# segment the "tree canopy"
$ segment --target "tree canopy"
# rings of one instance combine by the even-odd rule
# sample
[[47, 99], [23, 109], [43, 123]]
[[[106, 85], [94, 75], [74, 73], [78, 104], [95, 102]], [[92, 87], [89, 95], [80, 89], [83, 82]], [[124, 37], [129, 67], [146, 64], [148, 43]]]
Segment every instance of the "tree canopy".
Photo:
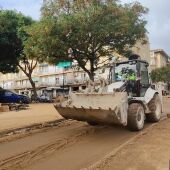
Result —
[[41, 59], [52, 63], [56, 63], [63, 60], [76, 60], [78, 64], [89, 76], [92, 81], [94, 78], [94, 73], [98, 68], [101, 61], [101, 57], [106, 56], [110, 58], [112, 51], [116, 52], [123, 55], [128, 56], [131, 48], [135, 45], [136, 41], [142, 40], [145, 36], [146, 30], [145, 28], [146, 22], [143, 18], [143, 14], [147, 13], [147, 9], [142, 6], [138, 3], [121, 5], [121, 4], [114, 0], [103, 1], [99, 0], [84, 1], [84, 0], [67, 1], [57, 0], [49, 1], [47, 0], [42, 8], [42, 18], [40, 22], [27, 32], [30, 36], [27, 42], [29, 46], [33, 45], [30, 51], [31, 55], [37, 55], [41, 56]]
[[26, 33], [24, 30], [25, 26], [31, 25], [33, 21], [30, 17], [26, 17], [20, 13], [14, 12], [16, 11], [6, 10], [0, 10], [0, 56], [0, 72], [4, 73], [11, 72], [16, 72], [18, 69], [18, 64], [23, 54], [23, 42], [25, 41], [26, 37]]
[[158, 68], [154, 70], [152, 70], [151, 74], [151, 78], [154, 83], [160, 82], [169, 83], [170, 83], [170, 66], [165, 66], [167, 67]]
[[23, 71], [28, 78], [33, 89], [34, 94], [35, 98], [37, 96], [35, 83], [32, 79], [32, 75], [33, 71], [37, 65], [38, 59], [40, 57], [31, 56], [31, 54], [28, 55], [27, 51], [33, 46], [28, 46], [27, 44], [27, 40], [29, 36], [28, 32], [27, 34], [27, 29], [36, 22], [32, 20], [32, 18], [24, 16], [24, 15], [15, 11], [7, 10], [0, 10], [0, 61], [0, 72], [5, 73], [16, 72], [20, 69]]

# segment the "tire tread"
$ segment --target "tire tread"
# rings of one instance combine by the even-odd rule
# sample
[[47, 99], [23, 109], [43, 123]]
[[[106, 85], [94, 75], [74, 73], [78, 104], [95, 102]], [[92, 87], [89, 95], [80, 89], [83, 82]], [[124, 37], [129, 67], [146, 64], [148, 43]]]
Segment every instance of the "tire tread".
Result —
[[149, 103], [148, 106], [151, 112], [150, 114], [147, 114], [146, 119], [147, 117], [147, 121], [151, 122], [155, 123], [153, 122], [157, 122], [161, 119], [157, 119], [156, 115], [155, 114], [156, 105], [155, 104], [155, 100], [159, 100], [160, 102], [160, 99], [158, 95], [159, 94], [155, 94], [154, 96]]
[[133, 103], [129, 105], [128, 112], [128, 128], [132, 131], [138, 131], [142, 129], [139, 129], [137, 124], [136, 119], [137, 113], [136, 115], [138, 108], [142, 106], [143, 107], [140, 103]]

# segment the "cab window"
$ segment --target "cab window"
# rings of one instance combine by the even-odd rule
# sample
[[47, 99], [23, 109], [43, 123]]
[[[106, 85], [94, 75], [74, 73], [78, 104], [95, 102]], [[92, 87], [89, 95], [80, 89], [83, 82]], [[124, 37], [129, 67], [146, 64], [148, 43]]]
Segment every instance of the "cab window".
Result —
[[143, 85], [147, 85], [145, 86], [149, 85], [149, 76], [147, 67], [145, 63], [141, 63], [140, 71], [141, 75], [141, 84]]

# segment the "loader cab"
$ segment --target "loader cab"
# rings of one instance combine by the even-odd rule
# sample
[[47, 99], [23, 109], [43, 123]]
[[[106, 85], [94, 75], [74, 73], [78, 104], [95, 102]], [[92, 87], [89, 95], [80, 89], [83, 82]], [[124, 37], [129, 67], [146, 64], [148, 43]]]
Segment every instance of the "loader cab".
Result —
[[148, 68], [148, 64], [146, 61], [142, 60], [130, 60], [128, 61], [117, 63], [113, 66], [111, 68], [109, 77], [110, 83], [112, 83], [120, 81], [126, 82], [126, 89], [128, 93], [133, 93], [131, 94], [135, 97], [142, 97], [145, 95], [146, 91], [150, 85], [149, 79]]
[[143, 61], [139, 61], [141, 60], [138, 61], [136, 67], [137, 65], [137, 71], [139, 79], [139, 87], [140, 85], [139, 89], [140, 93], [140, 97], [143, 97], [145, 94], [147, 90], [150, 86], [150, 82], [148, 68], [149, 64], [147, 62]]

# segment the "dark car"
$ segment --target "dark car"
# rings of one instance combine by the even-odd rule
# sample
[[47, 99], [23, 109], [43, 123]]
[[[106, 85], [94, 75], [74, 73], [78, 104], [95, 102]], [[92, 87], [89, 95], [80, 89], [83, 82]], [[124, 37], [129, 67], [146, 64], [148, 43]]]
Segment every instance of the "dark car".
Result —
[[0, 103], [20, 103], [29, 104], [30, 102], [30, 101], [29, 97], [28, 97], [24, 95], [20, 95], [11, 91], [7, 90], [0, 90]]
[[32, 97], [31, 100], [33, 102], [40, 103], [38, 102], [43, 103], [51, 103], [54, 101], [48, 96], [43, 95], [39, 96], [35, 97], [37, 98]]

